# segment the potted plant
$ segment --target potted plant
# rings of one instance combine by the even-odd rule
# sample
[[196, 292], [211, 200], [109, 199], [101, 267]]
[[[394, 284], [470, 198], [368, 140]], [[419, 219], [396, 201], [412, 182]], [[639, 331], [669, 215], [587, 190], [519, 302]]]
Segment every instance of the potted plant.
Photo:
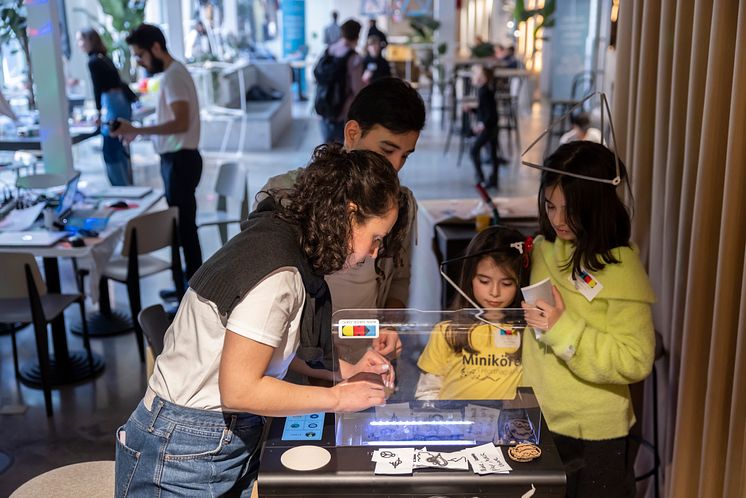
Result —
[[[440, 27], [440, 22], [429, 16], [418, 16], [409, 19], [409, 23], [413, 33], [410, 37], [409, 44], [415, 54], [417, 59], [425, 74], [431, 77], [431, 70], [435, 57], [433, 47], [435, 31]], [[445, 53], [446, 49], [442, 43], [438, 48], [439, 53]]]
[[[557, 0], [546, 0], [543, 7], [535, 9], [526, 9], [524, 0], [516, 0], [514, 12], [514, 17], [517, 25], [521, 22], [525, 22], [529, 19], [536, 16], [540, 16], [540, 20], [535, 23], [532, 35], [534, 40], [547, 40], [547, 37], [538, 37], [538, 31], [543, 28], [550, 28], [555, 26], [556, 20], [555, 16], [557, 3]], [[527, 55], [528, 59], [533, 60], [536, 52], [534, 43], [531, 48], [531, 53]]]
[[27, 89], [29, 93], [29, 109], [35, 109], [36, 108], [31, 65], [31, 59], [29, 47], [29, 39], [26, 31], [27, 23], [27, 13], [24, 4], [24, 0], [4, 0], [0, 7], [0, 44], [6, 44], [12, 41], [17, 41], [23, 53], [26, 64], [26, 79]]
[[146, 0], [131, 1], [127, 0], [98, 0], [100, 7], [108, 17], [110, 28], [90, 12], [82, 8], [73, 9], [85, 14], [91, 23], [98, 31], [113, 61], [120, 69], [120, 73], [124, 81], [129, 83], [135, 80], [136, 75], [132, 66], [130, 52], [125, 40], [130, 30], [143, 23]]

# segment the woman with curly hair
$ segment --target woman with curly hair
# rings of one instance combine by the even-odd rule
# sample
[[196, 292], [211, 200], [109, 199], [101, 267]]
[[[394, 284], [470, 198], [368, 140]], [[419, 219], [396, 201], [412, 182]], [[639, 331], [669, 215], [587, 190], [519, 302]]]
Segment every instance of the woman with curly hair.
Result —
[[[344, 151], [339, 147], [319, 146], [291, 192], [271, 193], [246, 220], [241, 232], [202, 265], [190, 281], [190, 286], [164, 339], [164, 350], [158, 357], [145, 396], [116, 437], [116, 496], [150, 496], [156, 494], [172, 496], [249, 496], [258, 471], [261, 438], [265, 416], [286, 416], [320, 411], [353, 412], [384, 403], [384, 387], [393, 385], [393, 368], [383, 356], [371, 351], [357, 364], [334, 364], [331, 354], [331, 301], [324, 275], [381, 255], [386, 236], [395, 239], [400, 190], [396, 173], [384, 157], [370, 151]], [[290, 384], [282, 380], [296, 354], [306, 361], [322, 361], [345, 380], [330, 388]]]

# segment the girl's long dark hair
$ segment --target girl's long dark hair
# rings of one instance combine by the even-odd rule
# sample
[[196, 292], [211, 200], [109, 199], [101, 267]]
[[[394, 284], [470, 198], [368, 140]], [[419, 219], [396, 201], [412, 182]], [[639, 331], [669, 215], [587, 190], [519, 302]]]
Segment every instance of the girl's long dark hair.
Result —
[[[301, 227], [301, 246], [315, 270], [321, 274], [329, 274], [343, 269], [352, 248], [352, 221], [361, 226], [373, 217], [383, 217], [392, 208], [399, 208], [401, 190], [396, 172], [385, 157], [374, 152], [358, 150], [347, 152], [338, 145], [322, 145], [315, 148], [311, 161], [298, 176], [293, 189], [269, 192], [276, 200], [277, 217]], [[403, 237], [401, 224], [397, 222], [379, 249], [379, 257], [387, 253], [387, 240], [395, 249]]]
[[[563, 269], [571, 269], [574, 275], [579, 275], [582, 268], [591, 271], [600, 271], [608, 264], [620, 263], [613, 254], [613, 248], [629, 246], [631, 234], [630, 214], [617, 191], [625, 185], [629, 191], [629, 180], [625, 166], [620, 160], [619, 165], [622, 184], [618, 187], [611, 184], [582, 179], [545, 170], [542, 172], [538, 200], [540, 231], [549, 242], [556, 241], [556, 234], [547, 216], [545, 203], [552, 188], [561, 187], [566, 203], [566, 216], [568, 227], [575, 235], [575, 249], [572, 256]], [[561, 146], [545, 160], [544, 165], [557, 170], [575, 173], [597, 178], [612, 179], [616, 176], [615, 154], [603, 145], [587, 141], [575, 141]]]
[[[511, 247], [511, 243], [524, 242], [525, 238], [518, 230], [502, 227], [489, 227], [476, 235], [469, 244], [465, 252], [465, 256], [474, 256], [463, 260], [459, 282], [459, 286], [471, 299], [475, 301], [472, 282], [476, 274], [478, 264], [485, 258], [489, 258], [508, 275], [515, 279], [517, 290], [515, 297], [509, 307], [519, 307], [523, 298], [520, 289], [528, 284], [529, 272], [526, 264], [528, 260], [527, 249], [524, 243], [524, 255], [516, 248]], [[472, 346], [470, 340], [471, 326], [468, 330], [456, 329], [450, 324], [446, 327], [445, 334], [446, 341], [456, 354], [463, 351], [473, 354], [478, 353]], [[473, 307], [464, 297], [457, 293], [450, 308], [454, 310]]]

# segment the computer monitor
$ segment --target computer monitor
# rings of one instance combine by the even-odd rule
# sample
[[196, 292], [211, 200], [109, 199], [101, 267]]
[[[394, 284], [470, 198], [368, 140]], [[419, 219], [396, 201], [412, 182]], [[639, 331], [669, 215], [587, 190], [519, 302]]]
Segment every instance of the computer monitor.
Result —
[[77, 171], [74, 176], [68, 181], [65, 190], [62, 195], [58, 206], [55, 213], [59, 219], [70, 211], [71, 211], [77, 191], [77, 185], [81, 174]]

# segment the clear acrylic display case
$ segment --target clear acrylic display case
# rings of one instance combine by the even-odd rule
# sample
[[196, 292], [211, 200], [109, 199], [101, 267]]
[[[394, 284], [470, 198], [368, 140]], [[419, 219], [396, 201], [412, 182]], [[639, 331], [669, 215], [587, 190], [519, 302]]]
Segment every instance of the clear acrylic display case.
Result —
[[[336, 413], [336, 446], [405, 446], [442, 445], [465, 446], [488, 443], [506, 445], [528, 442], [538, 444], [540, 440], [541, 412], [531, 388], [519, 387], [522, 369], [520, 360], [522, 335], [525, 326], [523, 309], [432, 311], [408, 309], [377, 309], [373, 310], [341, 310], [333, 315], [334, 353], [343, 377], [357, 371], [388, 344], [390, 349], [396, 337], [401, 341], [401, 350], [387, 355], [395, 374], [394, 384], [386, 387], [387, 403], [359, 413]], [[368, 379], [379, 380], [379, 376], [362, 375]]]

